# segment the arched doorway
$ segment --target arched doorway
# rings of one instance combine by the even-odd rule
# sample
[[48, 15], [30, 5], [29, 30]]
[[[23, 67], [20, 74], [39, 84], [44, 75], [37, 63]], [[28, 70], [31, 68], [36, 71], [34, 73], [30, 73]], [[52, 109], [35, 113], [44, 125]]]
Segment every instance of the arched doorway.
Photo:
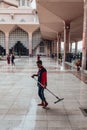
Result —
[[32, 35], [32, 38], [33, 50], [39, 45], [42, 40], [40, 29], [36, 30]]
[[3, 55], [1, 56], [5, 55], [6, 52], [4, 48], [0, 45], [0, 55]]
[[6, 49], [5, 44], [5, 35], [1, 30], [0, 33], [0, 55], [5, 55], [6, 52], [5, 47]]
[[9, 47], [11, 54], [12, 52], [13, 51], [14, 51], [16, 55], [29, 55], [29, 42], [28, 33], [24, 31], [24, 30], [19, 27], [16, 27], [15, 30], [14, 29], [11, 33], [10, 31], [9, 40]]
[[26, 54], [26, 57], [29, 53], [28, 49], [25, 47], [24, 46], [20, 41], [16, 41], [18, 42], [11, 48], [13, 49], [10, 49], [10, 53], [13, 53], [13, 51], [16, 55], [21, 56], [25, 56]]

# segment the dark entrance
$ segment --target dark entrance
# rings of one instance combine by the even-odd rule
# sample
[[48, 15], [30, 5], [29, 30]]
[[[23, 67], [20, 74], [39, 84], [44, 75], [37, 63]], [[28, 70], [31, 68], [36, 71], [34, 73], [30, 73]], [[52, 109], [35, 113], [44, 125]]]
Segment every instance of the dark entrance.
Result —
[[29, 50], [25, 47], [24, 46], [20, 41], [16, 41], [18, 42], [14, 45], [15, 46], [11, 48], [10, 52], [12, 53], [13, 52], [18, 55], [21, 56], [28, 56], [29, 54]]
[[2, 56], [6, 54], [4, 53], [6, 53], [4, 48], [0, 45], [0, 55], [2, 55]]

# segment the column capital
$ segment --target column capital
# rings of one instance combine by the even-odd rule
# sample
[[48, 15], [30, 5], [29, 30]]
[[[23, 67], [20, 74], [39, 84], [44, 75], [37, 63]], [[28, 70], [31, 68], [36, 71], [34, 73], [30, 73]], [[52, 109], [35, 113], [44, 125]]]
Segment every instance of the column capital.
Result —
[[8, 37], [9, 35], [9, 33], [5, 33], [5, 37]]
[[61, 37], [61, 33], [58, 33], [58, 37], [60, 38]]
[[64, 28], [68, 30], [70, 30], [70, 22], [65, 22], [65, 24]]
[[32, 32], [28, 32], [29, 37], [31, 35], [32, 37]]
[[61, 37], [61, 33], [58, 33], [57, 36], [57, 42]]

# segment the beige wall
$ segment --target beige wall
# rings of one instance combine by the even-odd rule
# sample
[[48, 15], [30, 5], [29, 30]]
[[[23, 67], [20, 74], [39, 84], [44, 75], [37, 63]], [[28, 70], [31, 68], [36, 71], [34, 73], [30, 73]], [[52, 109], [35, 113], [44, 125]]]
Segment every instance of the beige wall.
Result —
[[33, 23], [31, 24], [35, 23], [38, 23], [39, 24], [37, 17], [38, 16], [33, 14], [33, 10], [31, 9], [26, 9], [16, 8], [18, 9], [14, 8], [16, 9], [12, 8], [14, 9], [0, 9], [0, 22], [2, 18], [3, 19], [5, 20], [5, 24], [8, 23], [12, 23], [10, 24], [16, 23], [20, 23], [21, 24], [22, 23], [23, 25], [23, 21], [24, 19], [24, 24], [29, 23]]

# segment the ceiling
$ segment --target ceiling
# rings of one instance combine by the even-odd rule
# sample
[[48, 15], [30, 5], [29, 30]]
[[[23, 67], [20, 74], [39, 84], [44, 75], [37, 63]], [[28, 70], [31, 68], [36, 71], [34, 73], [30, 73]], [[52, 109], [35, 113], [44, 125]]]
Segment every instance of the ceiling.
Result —
[[83, 21], [84, 5], [84, 0], [36, 0], [38, 16], [39, 17], [40, 27], [41, 33], [43, 38], [46, 39], [55, 40], [57, 38], [57, 34], [60, 33], [62, 34], [62, 41], [64, 38], [64, 27], [65, 23], [70, 23], [70, 38], [71, 42], [80, 41], [82, 39], [83, 25]]

